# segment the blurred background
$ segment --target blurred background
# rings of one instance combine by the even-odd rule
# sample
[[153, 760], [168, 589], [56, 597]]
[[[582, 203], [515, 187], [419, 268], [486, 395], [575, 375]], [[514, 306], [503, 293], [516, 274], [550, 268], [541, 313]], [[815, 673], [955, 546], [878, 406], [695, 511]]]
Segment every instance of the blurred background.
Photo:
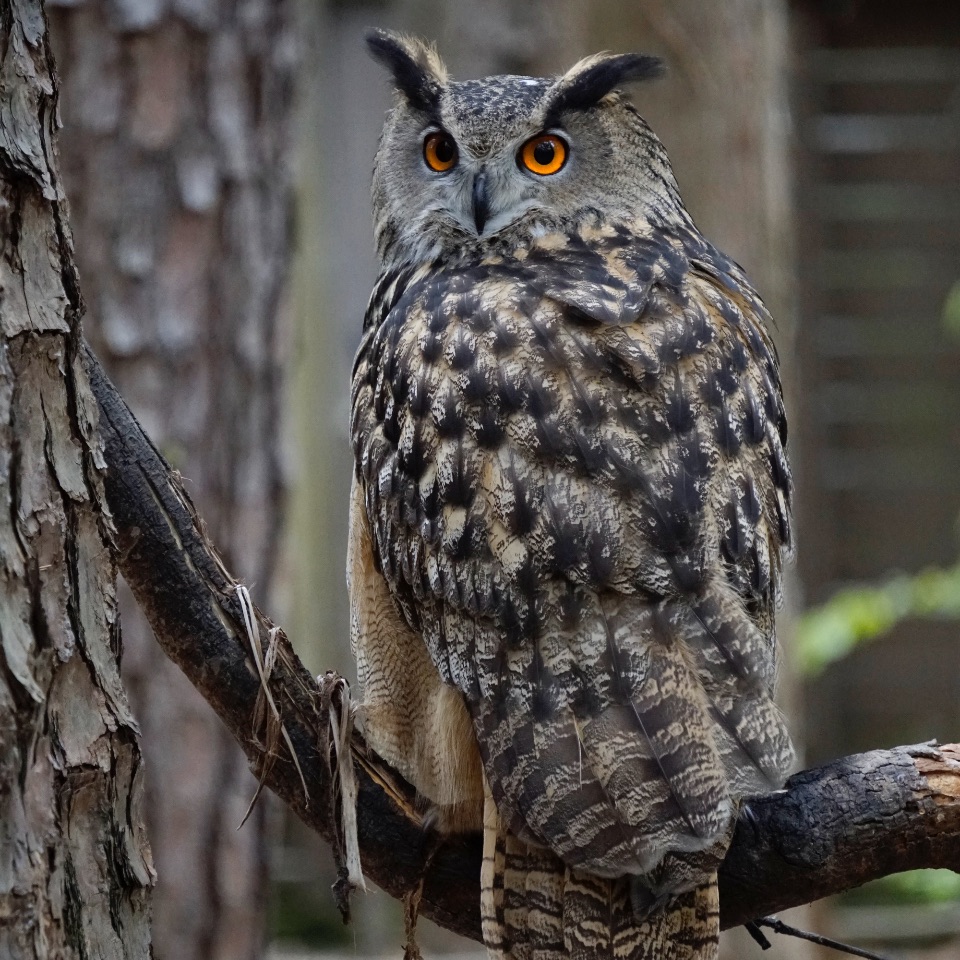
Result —
[[[664, 81], [637, 89], [634, 100], [668, 147], [686, 203], [704, 234], [743, 264], [772, 309], [788, 398], [800, 537], [781, 629], [786, 654], [781, 693], [806, 765], [877, 746], [960, 737], [960, 9], [955, 0], [725, 0], [298, 0], [47, 0], [61, 76], [62, 158], [87, 311], [86, 332], [155, 442], [185, 477], [215, 540], [261, 605], [286, 626], [308, 668], [351, 674], [344, 565], [351, 457], [347, 440], [349, 372], [374, 274], [368, 190], [373, 156], [390, 93], [384, 74], [366, 55], [361, 37], [370, 26], [398, 28], [435, 39], [454, 76], [556, 72], [599, 49], [657, 52], [670, 66]], [[156, 648], [131, 601], [124, 604], [124, 673], [146, 741], [151, 836], [159, 877], [155, 900], [155, 954], [161, 960], [401, 955], [402, 919], [398, 907], [378, 893], [355, 897], [355, 923], [343, 928], [328, 890], [334, 878], [330, 851], [264, 796], [237, 831], [256, 788], [241, 756], [210, 712]], [[894, 877], [801, 912], [799, 924], [900, 956], [952, 959], [960, 955], [960, 876], [938, 870]], [[422, 923], [421, 942], [428, 955], [479, 949]], [[730, 958], [760, 953], [736, 931], [725, 945]], [[777, 957], [814, 957], [814, 950], [779, 939]]]

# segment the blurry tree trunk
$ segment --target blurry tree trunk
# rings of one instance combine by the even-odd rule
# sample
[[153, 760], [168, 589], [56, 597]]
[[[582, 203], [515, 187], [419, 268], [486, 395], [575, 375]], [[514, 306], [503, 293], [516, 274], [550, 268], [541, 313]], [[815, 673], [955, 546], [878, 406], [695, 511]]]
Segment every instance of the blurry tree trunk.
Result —
[[436, 42], [454, 77], [459, 79], [497, 74], [549, 75], [564, 69], [587, 52], [587, 30], [591, 17], [592, 3], [581, 0], [458, 0], [457, 4], [443, 0], [396, 0], [396, 5], [411, 30]]
[[78, 354], [82, 310], [54, 145], [57, 94], [40, 0], [15, 0], [0, 15], [0, 957], [11, 960], [96, 957], [106, 960], [146, 960], [150, 955], [150, 892], [154, 874], [143, 822], [142, 764], [138, 734], [120, 683], [117, 659], [119, 647], [114, 565], [105, 543], [112, 531], [104, 512], [96, 406]]
[[[51, 0], [51, 28], [62, 73], [64, 180], [73, 215], [79, 265], [88, 306], [86, 334], [155, 443], [181, 472], [216, 541], [260, 603], [266, 603], [277, 556], [281, 503], [280, 441], [282, 294], [290, 248], [290, 179], [288, 171], [293, 83], [292, 0], [72, 0], [61, 5]], [[268, 807], [262, 799], [243, 829], [237, 830], [256, 788], [239, 750], [202, 699], [156, 646], [140, 613], [123, 593], [124, 679], [145, 738], [148, 824], [158, 872], [153, 939], [158, 960], [241, 960], [262, 955], [269, 855], [264, 833]]]

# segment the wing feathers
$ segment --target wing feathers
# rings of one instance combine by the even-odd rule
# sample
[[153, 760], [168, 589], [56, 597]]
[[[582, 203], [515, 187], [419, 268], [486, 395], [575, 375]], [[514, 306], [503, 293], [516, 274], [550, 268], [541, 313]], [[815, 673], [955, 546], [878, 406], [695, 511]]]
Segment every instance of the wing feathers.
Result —
[[729, 832], [736, 813], [736, 796], [781, 782], [792, 758], [789, 740], [764, 675], [755, 668], [752, 644], [769, 642], [744, 614], [743, 605], [722, 586], [690, 603], [664, 602], [655, 608], [641, 598], [590, 594], [582, 601], [578, 630], [563, 643], [546, 637], [534, 650], [524, 646], [507, 654], [500, 695], [507, 708], [499, 712], [481, 702], [474, 707], [478, 733], [497, 799], [514, 834], [549, 846], [569, 862], [602, 875], [651, 874], [667, 854], [706, 851]]

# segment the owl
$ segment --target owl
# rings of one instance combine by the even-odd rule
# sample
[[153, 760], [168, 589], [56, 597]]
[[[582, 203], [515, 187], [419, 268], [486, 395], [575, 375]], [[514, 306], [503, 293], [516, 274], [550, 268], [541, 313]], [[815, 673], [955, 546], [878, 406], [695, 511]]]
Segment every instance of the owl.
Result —
[[785, 454], [787, 428], [768, 313], [739, 266], [702, 238], [683, 204], [664, 147], [618, 87], [658, 75], [661, 62], [645, 55], [599, 55], [581, 61], [560, 77], [499, 76], [455, 83], [432, 48], [416, 40], [376, 31], [367, 42], [397, 87], [376, 155], [372, 192], [378, 271], [351, 380], [351, 437], [355, 458], [348, 565], [352, 633], [367, 741], [417, 787], [441, 831], [483, 829], [481, 928], [492, 957], [708, 958], [716, 955], [719, 917], [716, 876], [745, 795], [779, 787], [793, 759], [789, 736], [773, 698], [776, 652], [774, 621], [784, 558], [791, 545], [791, 474]]

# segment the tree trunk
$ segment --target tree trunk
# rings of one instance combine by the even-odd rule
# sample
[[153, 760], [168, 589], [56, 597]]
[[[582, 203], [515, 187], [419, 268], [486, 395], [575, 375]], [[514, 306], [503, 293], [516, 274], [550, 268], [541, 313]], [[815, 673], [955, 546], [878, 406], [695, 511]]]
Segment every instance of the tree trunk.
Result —
[[[281, 525], [280, 405], [282, 398], [282, 293], [290, 251], [290, 178], [288, 170], [293, 79], [292, 0], [178, 0], [169, 4], [139, 0], [52, 1], [51, 27], [63, 72], [64, 182], [72, 207], [79, 265], [89, 308], [85, 332], [155, 443], [184, 475], [218, 545], [261, 603], [268, 603]], [[125, 647], [124, 678], [145, 737], [148, 823], [158, 872], [153, 946], [158, 960], [238, 960], [262, 955], [268, 872], [267, 803], [262, 799], [241, 831], [236, 830], [257, 787], [235, 743], [196, 692], [157, 647], [139, 610], [125, 591], [121, 597]]]
[[0, 15], [0, 501], [0, 956], [13, 960], [92, 957], [128, 960], [150, 957], [149, 905], [154, 873], [143, 823], [143, 779], [139, 738], [118, 674], [119, 643], [114, 565], [105, 543], [113, 533], [104, 512], [96, 405], [78, 355], [82, 309], [55, 150], [58, 94], [40, 0], [13, 0]]

